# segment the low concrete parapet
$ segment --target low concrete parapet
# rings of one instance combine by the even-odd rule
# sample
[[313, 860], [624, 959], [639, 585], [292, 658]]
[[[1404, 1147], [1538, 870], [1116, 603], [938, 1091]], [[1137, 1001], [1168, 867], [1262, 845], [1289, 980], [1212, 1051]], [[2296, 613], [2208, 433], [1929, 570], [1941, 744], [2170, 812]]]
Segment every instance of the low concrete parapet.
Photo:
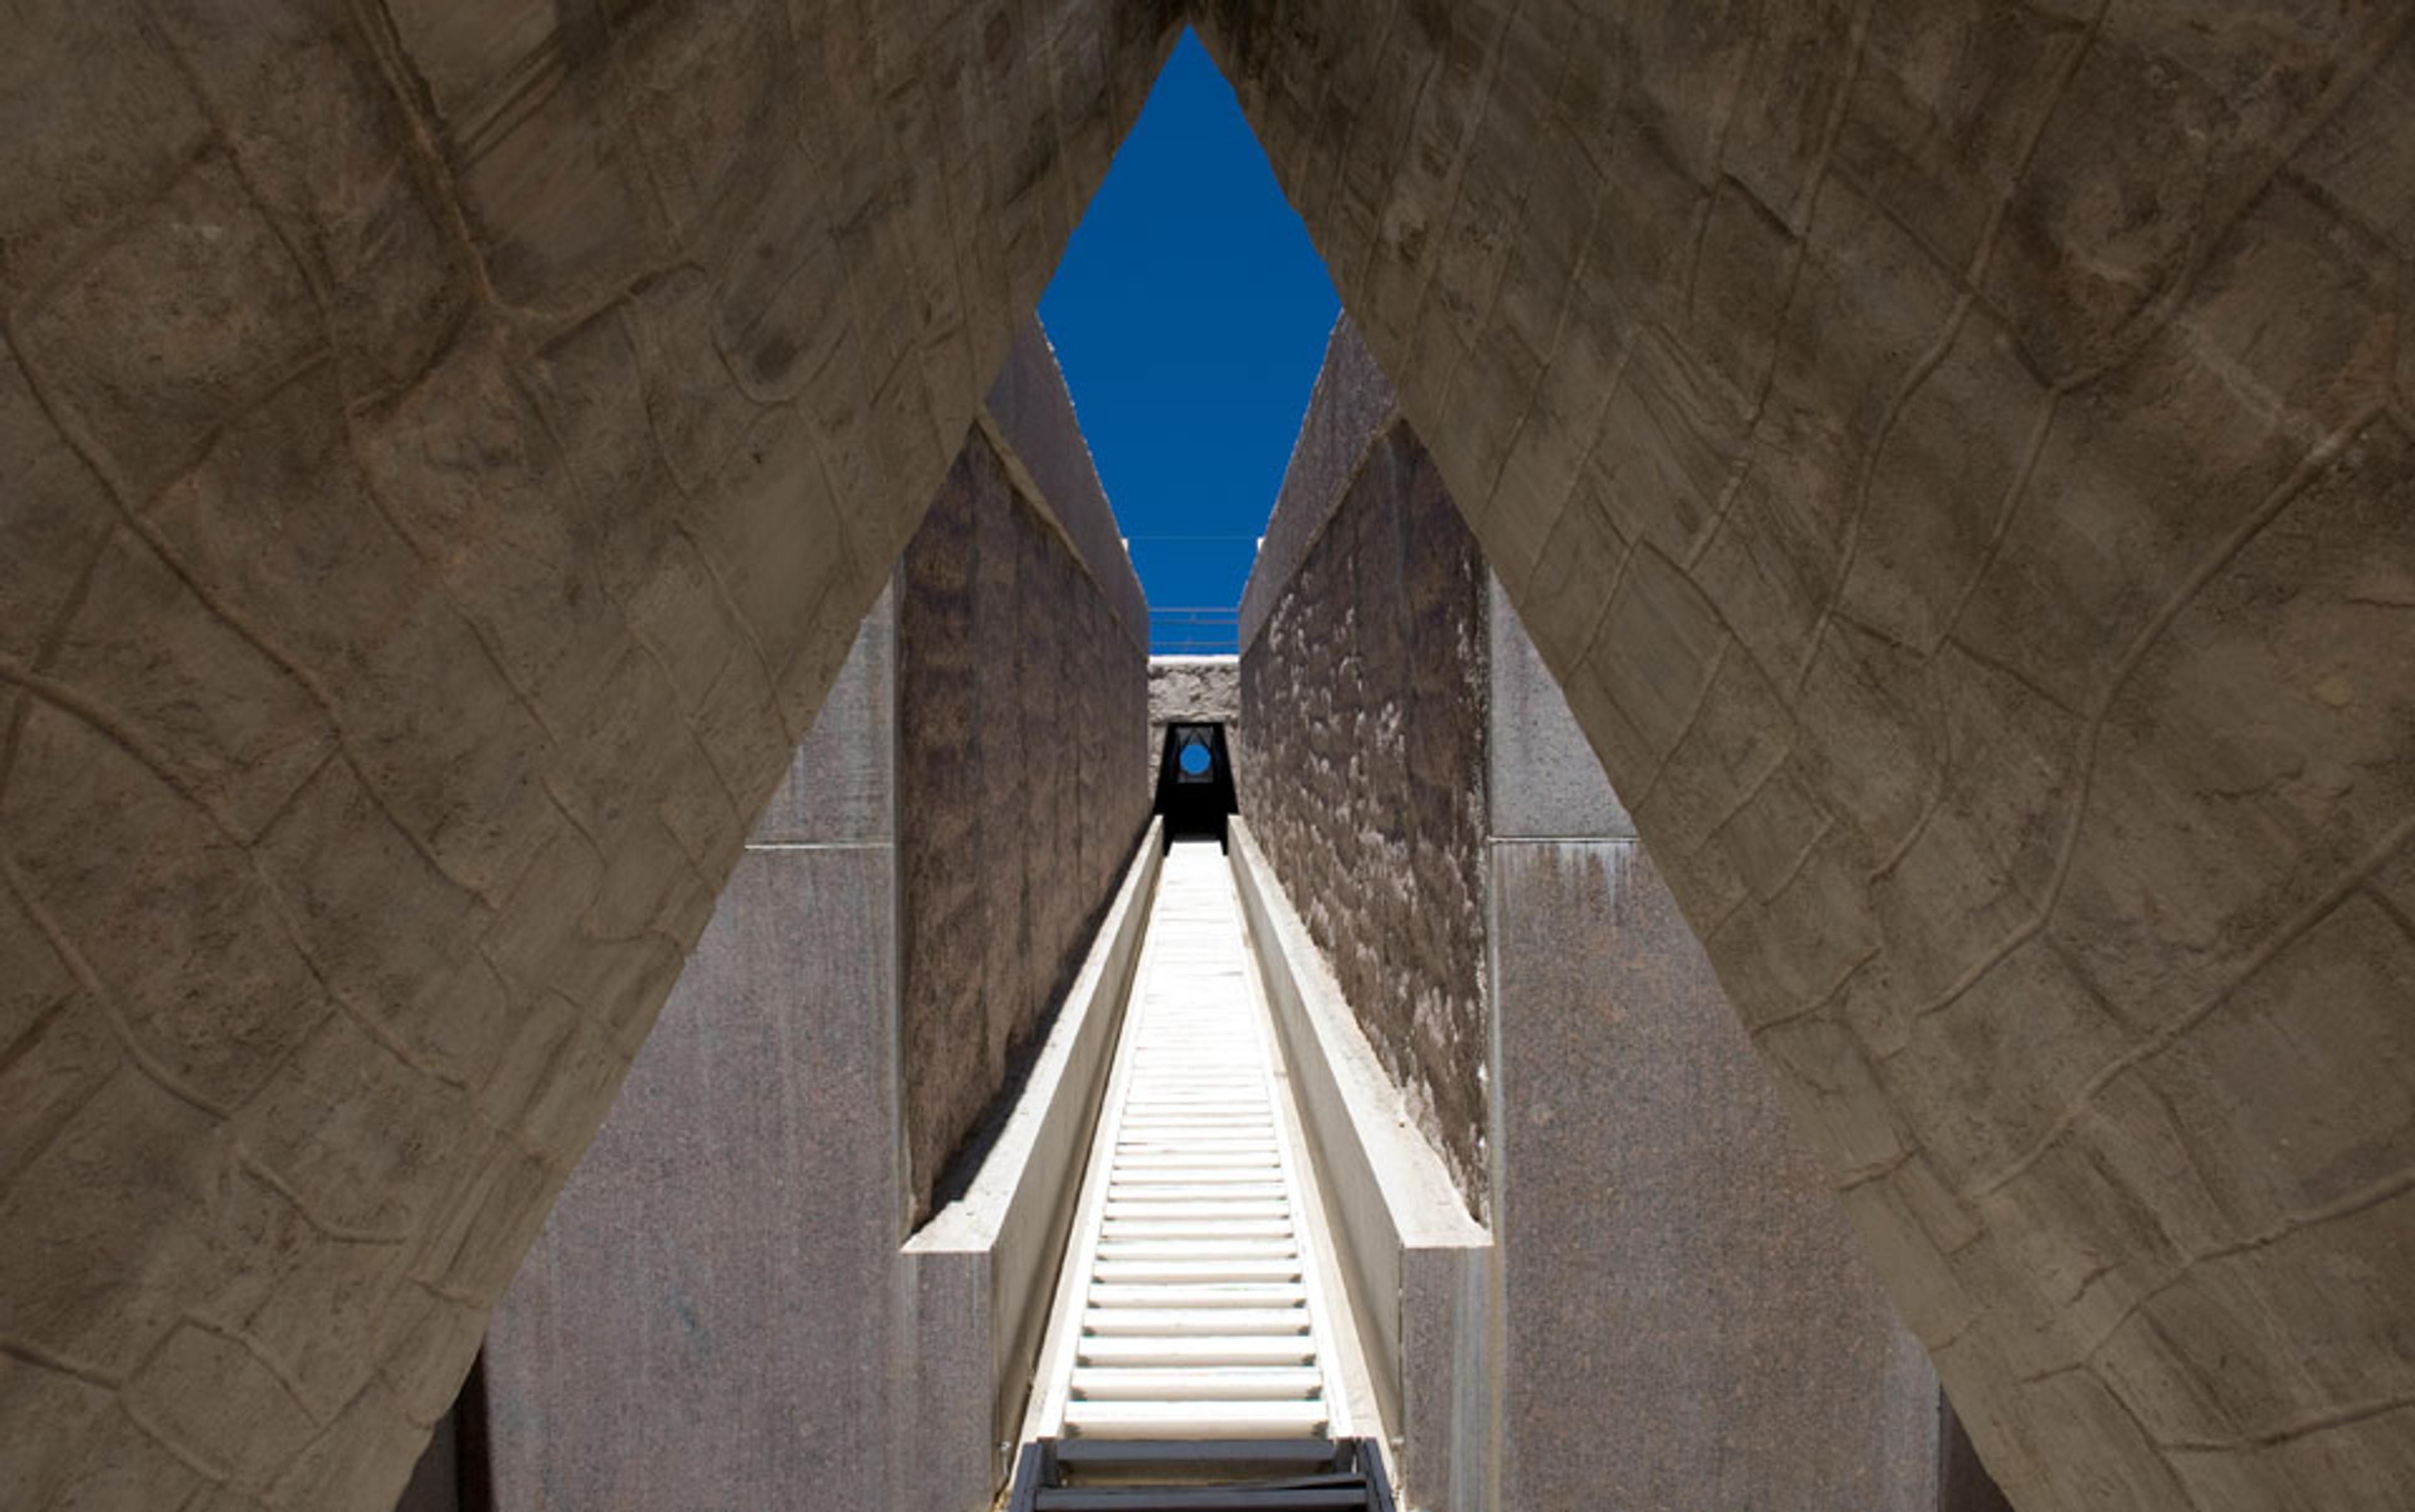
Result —
[[1470, 1218], [1441, 1157], [1420, 1133], [1243, 820], [1234, 820], [1229, 855], [1253, 952], [1273, 1017], [1326, 1209], [1327, 1231], [1337, 1250], [1405, 1502], [1428, 1512], [1476, 1512], [1493, 1505], [1492, 1322], [1495, 1268], [1492, 1236]]
[[966, 1191], [939, 1210], [900, 1250], [895, 1298], [903, 1356], [893, 1362], [892, 1382], [906, 1397], [894, 1420], [914, 1426], [892, 1440], [891, 1506], [974, 1509], [988, 1504], [1007, 1473], [1053, 1296], [1059, 1264], [1163, 857], [1158, 822], [1144, 836], [1072, 989], [1031, 1066], [1027, 1083]]

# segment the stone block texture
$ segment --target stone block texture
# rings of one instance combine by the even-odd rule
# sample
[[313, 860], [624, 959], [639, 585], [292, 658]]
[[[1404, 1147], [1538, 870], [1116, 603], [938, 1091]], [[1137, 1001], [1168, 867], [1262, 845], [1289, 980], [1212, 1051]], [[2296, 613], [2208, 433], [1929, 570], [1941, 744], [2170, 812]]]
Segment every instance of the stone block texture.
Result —
[[[1249, 741], [1234, 765], [1239, 807], [1420, 1130], [1442, 1154], [1472, 1212], [1481, 1215], [1488, 1192], [1484, 904], [1483, 892], [1485, 701], [1482, 558], [1424, 452], [1402, 424], [1381, 429], [1356, 457], [1300, 445], [1268, 536], [1298, 528], [1283, 515], [1295, 506], [1320, 516], [1240, 657], [1240, 697]], [[1263, 552], [1249, 591], [1285, 557]], [[1302, 479], [1305, 468], [1328, 469], [1323, 480]]]
[[1148, 667], [1148, 741], [1147, 779], [1153, 792], [1159, 780], [1165, 727], [1173, 723], [1216, 723], [1225, 726], [1228, 752], [1236, 752], [1238, 744], [1240, 706], [1238, 658], [1234, 656], [1152, 656]]
[[2415, 368], [2409, 368], [2411, 14], [2404, 7], [1631, 4], [1209, 0], [1197, 19], [1377, 356], [1820, 1157], [2015, 1505], [2041, 1508], [2379, 1506], [2404, 1499], [2415, 1433], [2415, 1292], [2402, 1279], [2415, 1221], [2409, 832], [2415, 832]]
[[647, 7], [37, 0], [0, 21], [0, 1501], [384, 1508], [698, 934], [723, 881], [1185, 15], [1202, 26], [1364, 333], [1875, 1254], [2018, 1506], [2248, 1508], [2388, 1505], [2415, 1475], [2409, 1016], [2415, 834], [2415, 48], [2405, 6], [1595, 3], [1591, 0], [1038, 0]]

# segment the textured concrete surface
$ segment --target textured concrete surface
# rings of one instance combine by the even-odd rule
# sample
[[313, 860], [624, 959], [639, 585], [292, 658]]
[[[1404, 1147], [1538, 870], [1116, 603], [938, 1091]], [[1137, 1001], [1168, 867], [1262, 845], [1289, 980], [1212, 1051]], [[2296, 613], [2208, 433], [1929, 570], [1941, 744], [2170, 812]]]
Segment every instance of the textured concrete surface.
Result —
[[2408, 8], [1975, 6], [1424, 5], [1214, 0], [1200, 22], [1362, 332], [1494, 566], [1812, 1145], [2016, 1505], [2038, 1509], [2388, 1505], [2402, 1494], [2415, 1400], [2414, 1292], [2394, 1280], [2415, 1227], [2408, 1092], [2415, 661], [2405, 653], [2415, 556], [2415, 325], [2408, 321], [2415, 49]]
[[[894, 819], [886, 805], [862, 802], [866, 772], [889, 769], [895, 739], [889, 681], [895, 625], [885, 595], [863, 627], [834, 697], [808, 734], [613, 1107], [492, 1319], [485, 1357], [495, 1505], [509, 1512], [636, 1512], [669, 1506], [770, 1506], [812, 1485], [877, 1484], [885, 1474], [890, 1273], [902, 1221], [896, 1052]], [[854, 1295], [866, 1305], [832, 1309], [831, 1295]]]
[[[1327, 516], [1241, 654], [1241, 701], [1250, 740], [1235, 769], [1239, 806], [1425, 1133], [1444, 1151], [1471, 1211], [1480, 1213], [1487, 1190], [1483, 905], [1479, 852], [1484, 835], [1483, 563], [1428, 458], [1403, 426], [1384, 429], [1358, 458], [1299, 445], [1294, 464], [1327, 466], [1326, 492], [1288, 482], [1271, 532], [1294, 502]], [[1263, 553], [1251, 583], [1283, 558]]]
[[1044, 1014], [1064, 992], [1148, 817], [1152, 789], [1142, 776], [1148, 725], [1147, 636], [1134, 636], [1056, 530], [1017, 491], [987, 432], [975, 431], [899, 564], [898, 796], [903, 913], [901, 1023], [908, 1189], [918, 1222], [965, 1173], [948, 1165], [977, 1135], [1033, 1044]]
[[896, 554], [944, 475], [989, 382], [1170, 40], [1167, 7], [1118, 2], [834, 10], [755, 4], [606, 11], [522, 5], [103, 4], [12, 8], [0, 21], [0, 442], [12, 480], [0, 518], [0, 1502], [34, 1509], [90, 1503], [388, 1509], [553, 1197], [597, 1126]]
[[1171, 723], [1221, 723], [1226, 726], [1227, 749], [1238, 760], [1240, 701], [1238, 658], [1234, 656], [1158, 656], [1148, 659], [1148, 780], [1152, 794], [1159, 779], [1165, 728]]
[[[2408, 1477], [2410, 1299], [2385, 1280], [2413, 1219], [2402, 1083], [2415, 862], [2408, 861], [2415, 327], [2407, 311], [2414, 67], [2405, 7], [1702, 6], [1201, 0], [1198, 18], [1344, 294], [1795, 1108], [2015, 1500], [2038, 1508], [2384, 1503]], [[1167, 43], [1172, 4], [651, 7], [637, 13], [429, 3], [327, 8], [100, 0], [0, 19], [0, 452], [11, 464], [0, 577], [0, 950], [7, 1375], [0, 1487], [37, 1507], [84, 1495], [322, 1507], [387, 1503], [715, 894]], [[2272, 1065], [2314, 1085], [2349, 1075], [2346, 1097], [2272, 1098]]]

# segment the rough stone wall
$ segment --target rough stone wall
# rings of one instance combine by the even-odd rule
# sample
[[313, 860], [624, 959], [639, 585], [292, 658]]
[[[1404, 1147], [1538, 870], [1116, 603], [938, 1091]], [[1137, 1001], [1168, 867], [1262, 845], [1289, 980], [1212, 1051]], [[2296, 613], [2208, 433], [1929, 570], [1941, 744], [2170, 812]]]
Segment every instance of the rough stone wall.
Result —
[[388, 1509], [557, 1189], [595, 1128], [785, 765], [1170, 42], [1168, 6], [1078, 0], [865, 6], [208, 5], [98, 0], [9, 7], [0, 25], [0, 445], [10, 477], [0, 513], [0, 1501], [9, 1505]]
[[1232, 656], [1153, 656], [1148, 666], [1148, 738], [1147, 780], [1153, 794], [1160, 773], [1165, 727], [1174, 723], [1221, 723], [1225, 726], [1228, 754], [1236, 752], [1239, 732], [1240, 701], [1238, 660]]
[[1427, 457], [1404, 426], [1393, 425], [1358, 457], [1330, 454], [1341, 472], [1296, 497], [1326, 516], [1241, 655], [1241, 702], [1249, 746], [1235, 761], [1238, 804], [1384, 1065], [1448, 1165], [1472, 1211], [1481, 1214], [1487, 1183], [1485, 936], [1481, 850], [1485, 840], [1483, 561]]
[[1135, 631], [1052, 523], [1019, 494], [998, 450], [976, 430], [901, 560], [899, 612], [899, 816], [903, 979], [900, 1014], [909, 1190], [917, 1220], [930, 1212], [947, 1165], [1012, 1080], [1018, 1059], [1075, 969], [1148, 815], [1151, 788], [1140, 776], [1148, 734], [1146, 625]]
[[2415, 1295], [2402, 1281], [2415, 1223], [2415, 658], [2405, 654], [2415, 591], [2415, 48], [2407, 7], [1541, 4], [1213, 0], [1199, 19], [1359, 324], [1526, 623], [1992, 1467], [2022, 1508], [2391, 1505], [2415, 1474]]

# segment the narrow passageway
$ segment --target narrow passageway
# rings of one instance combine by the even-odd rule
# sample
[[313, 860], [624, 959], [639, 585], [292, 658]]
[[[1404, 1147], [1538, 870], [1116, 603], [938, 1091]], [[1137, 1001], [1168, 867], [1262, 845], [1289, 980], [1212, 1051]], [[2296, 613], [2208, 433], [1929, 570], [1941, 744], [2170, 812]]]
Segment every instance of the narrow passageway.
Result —
[[1340, 1375], [1336, 1299], [1318, 1273], [1322, 1223], [1305, 1190], [1271, 1025], [1254, 983], [1243, 921], [1224, 853], [1212, 840], [1175, 843], [1163, 868], [1065, 1261], [1015, 1505], [1019, 1507], [1213, 1505], [1253, 1507], [1375, 1505]]

